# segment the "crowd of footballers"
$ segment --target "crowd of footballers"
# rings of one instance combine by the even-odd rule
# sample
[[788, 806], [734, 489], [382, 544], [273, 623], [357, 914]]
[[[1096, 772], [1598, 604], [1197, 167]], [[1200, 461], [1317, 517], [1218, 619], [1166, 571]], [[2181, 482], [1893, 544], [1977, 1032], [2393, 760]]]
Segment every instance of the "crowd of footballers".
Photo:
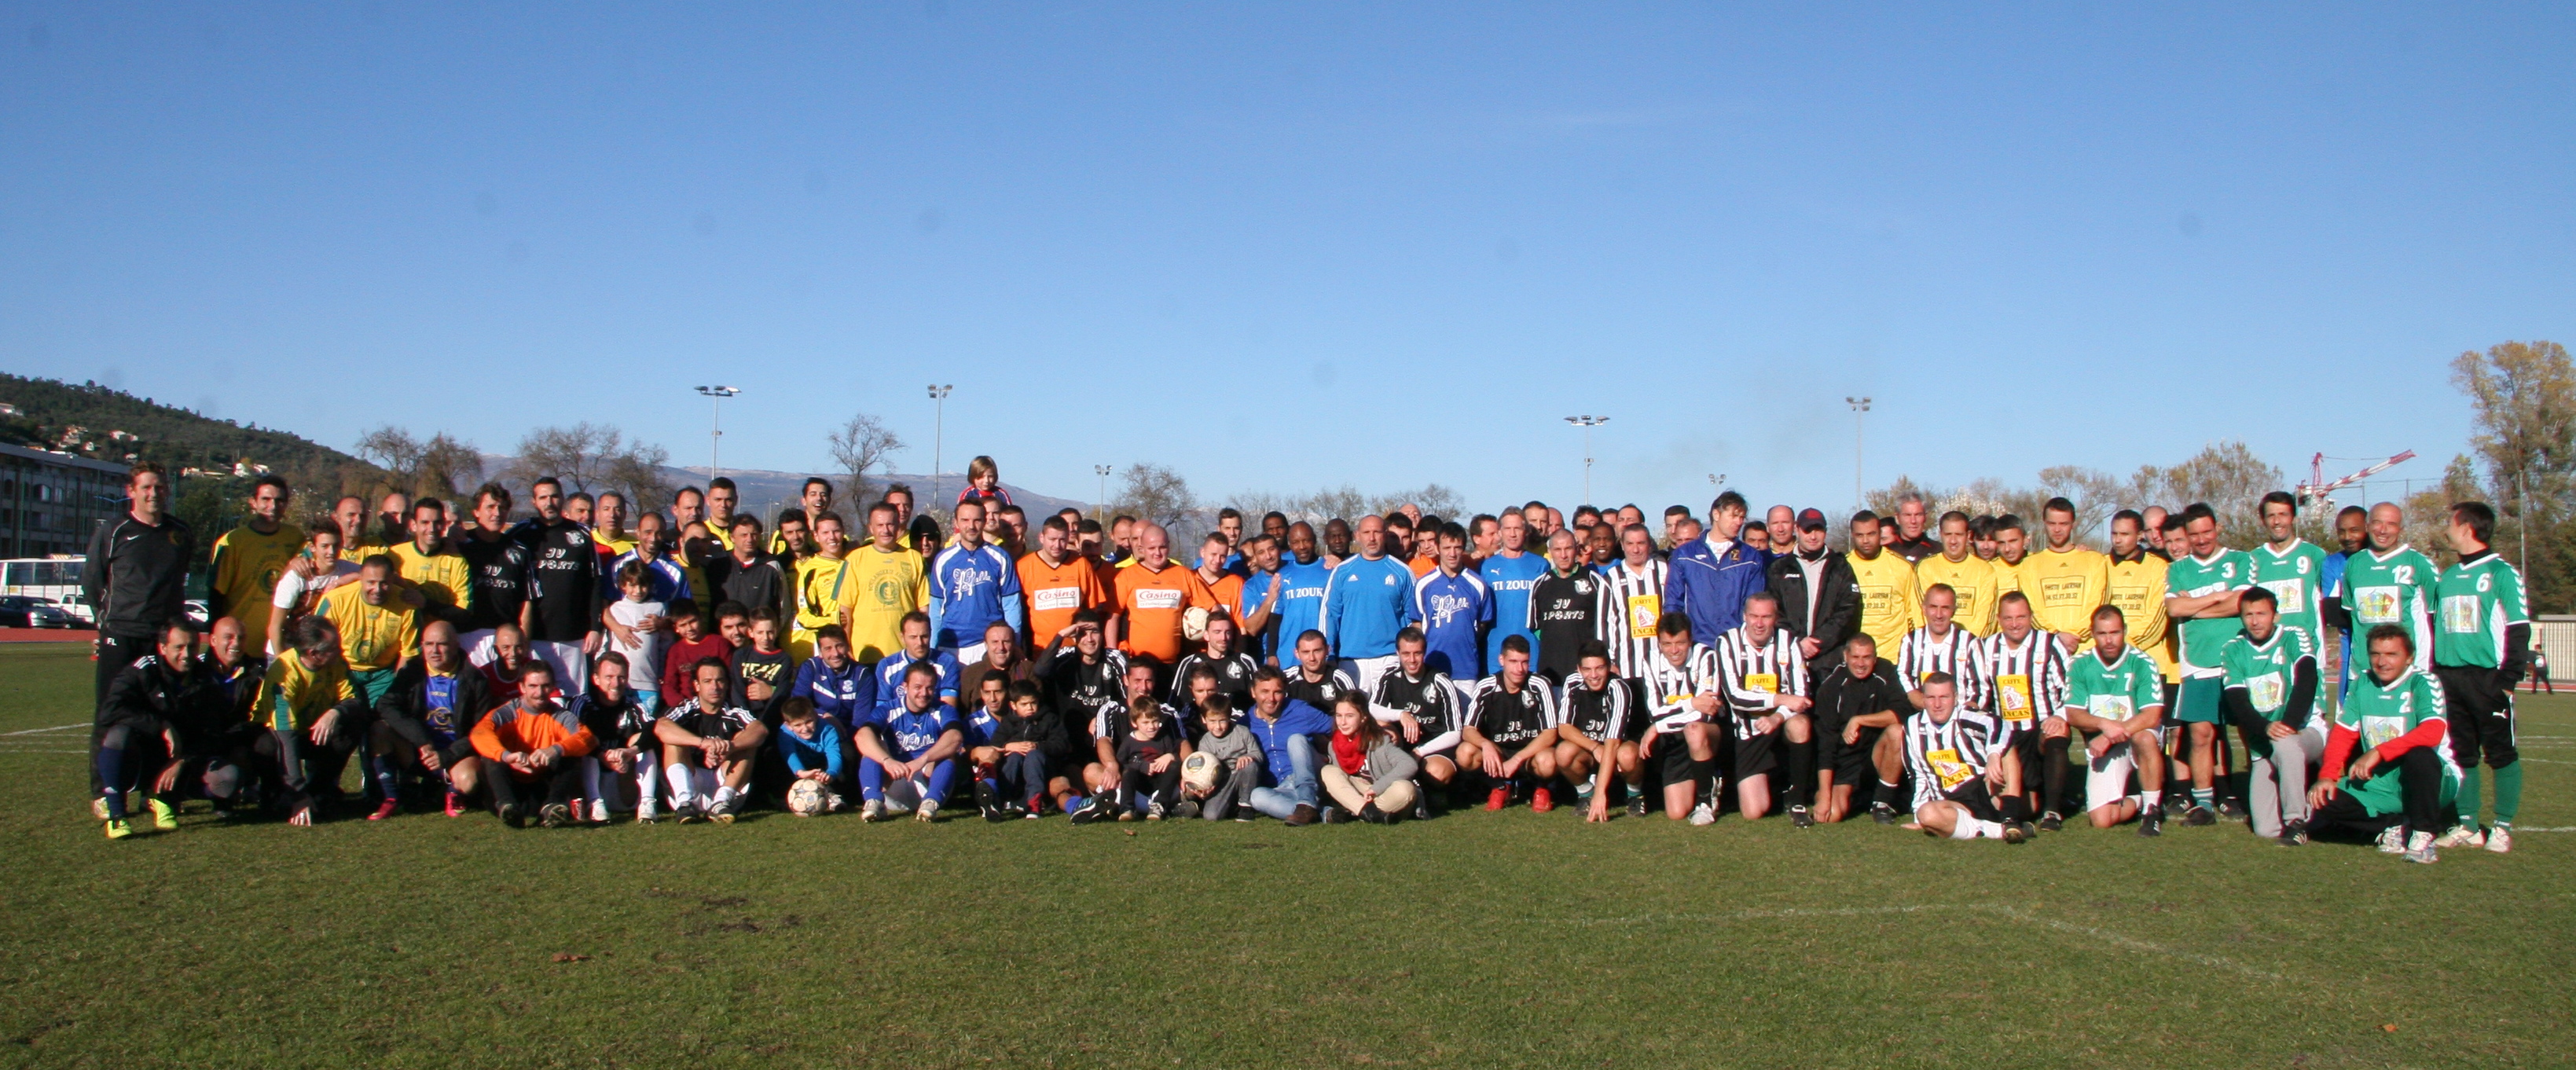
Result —
[[[1735, 492], [1649, 520], [1637, 506], [1562, 512], [1541, 502], [1456, 521], [1402, 509], [1320, 525], [1224, 510], [1194, 546], [1131, 517], [1027, 516], [978, 457], [944, 527], [900, 484], [845, 516], [822, 478], [770, 521], [739, 511], [732, 481], [679, 489], [666, 513], [536, 479], [525, 500], [492, 483], [460, 501], [342, 498], [305, 530], [283, 479], [256, 483], [242, 524], [201, 552], [151, 464], [133, 470], [128, 507], [93, 536], [85, 581], [100, 621], [93, 805], [110, 838], [175, 827], [184, 800], [205, 797], [227, 818], [491, 811], [511, 827], [734, 820], [747, 805], [925, 821], [970, 801], [987, 820], [1397, 822], [1463, 807], [1575, 808], [1587, 822], [1656, 813], [1695, 825], [1783, 812], [1801, 830], [1866, 815], [1936, 836], [2024, 843], [2071, 821], [2096, 827], [2236, 824], [2291, 847], [2330, 832], [2423, 863], [2448, 846], [2507, 852], [2520, 791], [2511, 695], [2534, 654], [2520, 575], [2491, 549], [2493, 510], [2463, 501], [2443, 517], [2448, 566], [2405, 544], [2400, 507], [2346, 508], [2331, 518], [2332, 551], [2301, 539], [2295, 496], [2262, 498], [2260, 546], [2225, 548], [2209, 507], [2123, 509], [2109, 520], [2107, 553], [2081, 544], [2073, 505], [2049, 500], [2033, 533], [2019, 516], [1932, 515], [1919, 497], [1833, 525], [1820, 510], [1772, 506], [1758, 522]], [[180, 613], [190, 569], [209, 569], [214, 618], [203, 630]], [[2481, 821], [2480, 764], [2492, 771], [2492, 808]]]

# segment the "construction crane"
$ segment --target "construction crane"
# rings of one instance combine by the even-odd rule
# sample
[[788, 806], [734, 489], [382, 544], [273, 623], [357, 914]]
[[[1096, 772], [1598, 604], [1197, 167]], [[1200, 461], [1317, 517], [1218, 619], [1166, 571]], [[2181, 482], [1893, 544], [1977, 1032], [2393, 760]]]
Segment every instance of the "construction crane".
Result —
[[2297, 488], [2298, 495], [2310, 505], [2312, 513], [2318, 508], [2332, 506], [2332, 492], [2354, 484], [2414, 458], [2416, 452], [2407, 450], [2328, 483], [2324, 478], [2322, 464], [2326, 456], [2319, 452], [2312, 459], [2311, 480]]

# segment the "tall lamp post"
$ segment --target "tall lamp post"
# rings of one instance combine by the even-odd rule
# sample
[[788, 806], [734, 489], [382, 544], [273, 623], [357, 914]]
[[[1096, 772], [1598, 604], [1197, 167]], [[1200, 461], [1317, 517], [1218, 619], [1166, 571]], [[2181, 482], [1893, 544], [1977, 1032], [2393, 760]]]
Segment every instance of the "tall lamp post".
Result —
[[1099, 497], [1095, 503], [1095, 513], [1106, 511], [1106, 478], [1113, 470], [1114, 466], [1106, 465], [1094, 465], [1095, 473], [1099, 478]]
[[1590, 442], [1591, 429], [1610, 420], [1608, 416], [1581, 415], [1565, 417], [1566, 422], [1584, 428], [1584, 491], [1583, 504], [1590, 504], [1591, 491], [1590, 476], [1594, 460]]
[[713, 411], [711, 422], [711, 446], [708, 478], [711, 483], [719, 474], [721, 401], [740, 394], [740, 389], [732, 386], [713, 386], [701, 385], [694, 388], [703, 395], [710, 397]]
[[1865, 495], [1863, 472], [1863, 418], [1872, 406], [1873, 398], [1865, 396], [1859, 397], [1847, 396], [1845, 400], [1855, 414], [1855, 496], [1853, 500], [1855, 509], [1861, 508]]
[[935, 510], [940, 503], [940, 477], [942, 466], [942, 451], [944, 444], [944, 401], [953, 389], [953, 385], [932, 384], [928, 386], [928, 394], [935, 404], [934, 465], [931, 498], [927, 506]]

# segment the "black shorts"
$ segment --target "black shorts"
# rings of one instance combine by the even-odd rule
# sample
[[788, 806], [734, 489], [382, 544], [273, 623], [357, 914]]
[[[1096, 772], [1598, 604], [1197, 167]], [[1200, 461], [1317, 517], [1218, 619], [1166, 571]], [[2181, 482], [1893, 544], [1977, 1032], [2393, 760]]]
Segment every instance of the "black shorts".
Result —
[[1972, 777], [1958, 787], [1942, 794], [1940, 798], [1960, 806], [1976, 819], [1991, 821], [2001, 821], [2003, 816], [1991, 796], [1986, 778], [1980, 775]]
[[2464, 768], [2473, 768], [2482, 760], [2490, 767], [2501, 768], [2518, 761], [2511, 689], [2503, 685], [2495, 668], [2436, 666], [2434, 675], [2444, 688], [2453, 759]]
[[1733, 746], [1733, 777], [1738, 780], [1767, 773], [1779, 765], [1775, 752], [1782, 734], [1777, 728], [1772, 731], [1735, 739]]
[[[1881, 735], [1889, 729], [1882, 727], [1862, 727], [1853, 743], [1846, 744], [1841, 741], [1841, 725], [1830, 731], [1820, 733], [1818, 769], [1832, 771], [1837, 786], [1863, 786], [1875, 783], [1876, 774], [1872, 760], [1872, 753]], [[1830, 755], [1824, 752], [1830, 747]]]
[[1654, 753], [1646, 764], [1660, 782], [1667, 784], [1692, 783], [1696, 774], [1695, 764], [1690, 756], [1688, 745], [1680, 731], [1663, 734], [1654, 741]]

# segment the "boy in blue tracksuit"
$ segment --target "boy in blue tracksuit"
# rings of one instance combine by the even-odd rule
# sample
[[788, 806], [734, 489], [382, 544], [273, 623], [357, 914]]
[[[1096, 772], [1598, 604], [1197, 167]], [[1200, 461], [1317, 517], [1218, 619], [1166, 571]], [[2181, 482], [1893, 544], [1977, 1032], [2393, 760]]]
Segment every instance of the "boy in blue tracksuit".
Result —
[[1662, 607], [1664, 613], [1681, 612], [1691, 621], [1693, 641], [1714, 647], [1718, 639], [1741, 624], [1742, 602], [1752, 593], [1766, 589], [1767, 577], [1763, 554], [1736, 539], [1748, 514], [1747, 504], [1740, 494], [1728, 489], [1712, 504], [1711, 525], [1705, 537], [1676, 547], [1671, 554]]
[[798, 667], [789, 695], [810, 701], [816, 713], [844, 729], [868, 721], [874, 708], [875, 684], [867, 666], [861, 666], [851, 658], [846, 633], [838, 624], [826, 624], [814, 632], [814, 655]]

